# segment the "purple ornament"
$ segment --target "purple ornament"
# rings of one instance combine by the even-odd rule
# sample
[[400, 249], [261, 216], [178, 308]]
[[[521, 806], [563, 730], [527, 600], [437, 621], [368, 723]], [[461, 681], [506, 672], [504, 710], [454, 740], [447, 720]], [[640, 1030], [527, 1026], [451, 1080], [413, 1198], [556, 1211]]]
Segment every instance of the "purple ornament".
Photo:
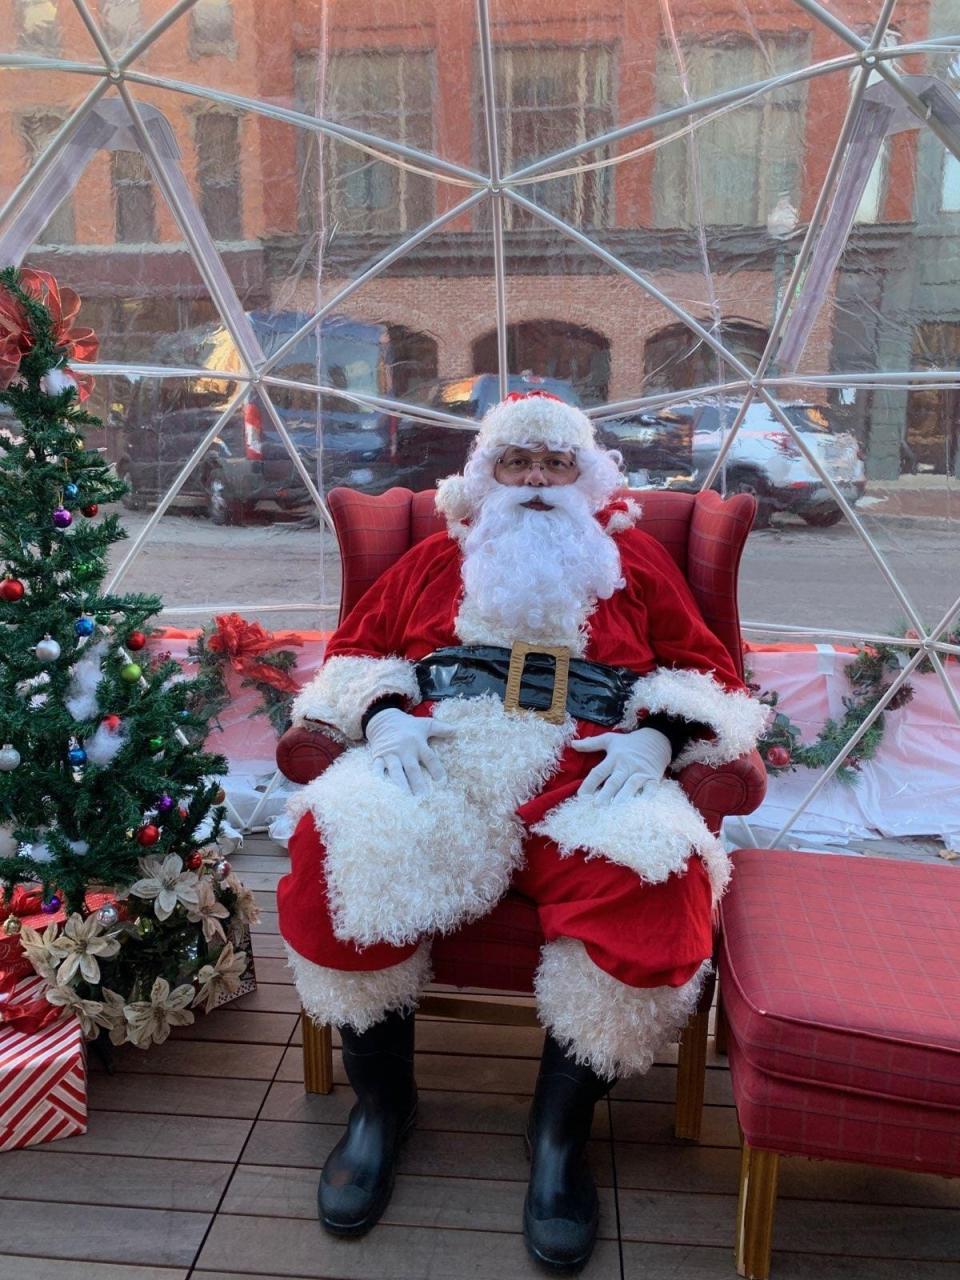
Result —
[[174, 806], [174, 800], [169, 794], [163, 794], [157, 802], [155, 807], [158, 814], [167, 814]]
[[54, 526], [60, 529], [65, 529], [71, 525], [73, 518], [69, 510], [63, 507], [57, 507], [52, 514], [52, 519]]
[[52, 895], [48, 900], [42, 903], [41, 909], [44, 914], [53, 914], [58, 911], [61, 905], [61, 899], [56, 895]]

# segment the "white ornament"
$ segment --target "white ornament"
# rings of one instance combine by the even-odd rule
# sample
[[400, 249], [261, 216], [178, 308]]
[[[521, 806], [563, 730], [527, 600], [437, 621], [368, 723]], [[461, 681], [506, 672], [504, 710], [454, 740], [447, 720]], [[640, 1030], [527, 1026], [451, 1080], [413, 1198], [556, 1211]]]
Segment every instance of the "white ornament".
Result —
[[55, 397], [68, 389], [73, 389], [78, 385], [67, 369], [58, 367], [51, 369], [41, 378], [40, 387], [44, 394]]
[[0, 771], [7, 772], [15, 770], [21, 764], [21, 757], [19, 752], [9, 743], [5, 743], [0, 750]]
[[113, 732], [102, 722], [93, 735], [84, 742], [88, 762], [98, 765], [108, 765], [127, 742], [127, 733], [123, 727]]
[[55, 662], [61, 655], [61, 647], [57, 641], [48, 635], [35, 646], [35, 652], [37, 660], [44, 663]]
[[0, 857], [13, 857], [17, 852], [19, 844], [13, 834], [13, 826], [6, 824], [0, 827]]

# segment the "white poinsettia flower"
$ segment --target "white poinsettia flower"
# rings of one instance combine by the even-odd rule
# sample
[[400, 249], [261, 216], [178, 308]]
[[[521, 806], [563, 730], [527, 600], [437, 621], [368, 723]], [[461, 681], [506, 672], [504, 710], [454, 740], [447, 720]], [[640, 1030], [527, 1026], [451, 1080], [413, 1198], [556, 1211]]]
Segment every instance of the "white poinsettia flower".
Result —
[[226, 936], [220, 921], [229, 918], [229, 911], [216, 897], [212, 884], [209, 877], [201, 878], [198, 884], [198, 901], [195, 909], [188, 911], [188, 920], [194, 923], [201, 922], [204, 936], [208, 942], [219, 940], [226, 941]]
[[121, 944], [115, 937], [103, 936], [104, 927], [93, 913], [85, 919], [78, 913], [73, 913], [64, 926], [62, 933], [51, 942], [50, 949], [62, 961], [55, 975], [59, 985], [68, 985], [78, 972], [85, 982], [93, 984], [100, 982], [100, 969], [97, 956], [108, 958], [118, 953]]
[[24, 953], [38, 975], [50, 984], [55, 984], [57, 967], [63, 957], [52, 949], [59, 931], [57, 923], [52, 923], [41, 933], [25, 923], [22, 927], [19, 936]]
[[49, 1003], [67, 1010], [78, 1019], [85, 1038], [92, 1039], [96, 1037], [99, 1031], [104, 1006], [101, 1002], [82, 998], [73, 987], [59, 985], [48, 988], [44, 994]]
[[145, 876], [130, 886], [128, 893], [144, 900], [153, 900], [156, 918], [163, 921], [169, 918], [179, 903], [189, 910], [195, 910], [198, 905], [198, 877], [196, 872], [183, 869], [183, 863], [180, 857], [174, 854], [169, 854], [161, 860], [151, 856], [140, 860], [139, 865]]
[[221, 951], [215, 964], [204, 965], [197, 975], [200, 987], [193, 1002], [195, 1006], [205, 1001], [205, 1012], [210, 1012], [222, 996], [234, 993], [239, 987], [241, 979], [247, 968], [248, 959], [245, 951], [234, 952], [233, 943], [229, 941]]
[[232, 871], [223, 881], [224, 887], [228, 888], [235, 894], [236, 900], [234, 910], [234, 917], [240, 924], [251, 925], [259, 923], [260, 919], [260, 911], [254, 895]]
[[173, 1026], [190, 1025], [194, 1020], [194, 1015], [188, 1007], [194, 997], [194, 988], [187, 984], [180, 985], [171, 992], [169, 983], [160, 976], [154, 981], [149, 1000], [132, 1002], [123, 1009], [128, 1028], [128, 1039], [138, 1047], [145, 1049], [152, 1044], [160, 1044], [166, 1041]]
[[117, 993], [107, 988], [102, 988], [102, 1010], [96, 1019], [98, 1025], [108, 1030], [110, 1042], [115, 1045], [120, 1045], [126, 1042], [128, 1029], [125, 1014], [125, 1000]]

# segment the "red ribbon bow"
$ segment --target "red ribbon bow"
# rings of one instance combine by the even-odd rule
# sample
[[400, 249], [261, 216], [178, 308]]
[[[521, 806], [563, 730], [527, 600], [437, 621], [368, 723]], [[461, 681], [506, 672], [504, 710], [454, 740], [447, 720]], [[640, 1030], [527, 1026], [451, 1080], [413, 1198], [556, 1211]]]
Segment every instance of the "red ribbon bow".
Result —
[[43, 997], [22, 998], [14, 1004], [14, 991], [21, 980], [12, 973], [0, 974], [0, 997], [7, 996], [5, 1000], [0, 998], [0, 1027], [10, 1027], [24, 1035], [34, 1034], [60, 1017], [64, 1010], [51, 1004]]
[[33, 917], [41, 912], [43, 899], [41, 887], [35, 886], [16, 885], [8, 901], [0, 894], [0, 921], [4, 920], [11, 915], [21, 918]]
[[562, 398], [552, 393], [542, 390], [532, 390], [525, 392], [520, 392], [516, 391], [508, 393], [504, 400], [507, 402], [514, 402], [531, 398], [543, 398], [563, 403]]
[[299, 685], [289, 673], [257, 660], [262, 654], [286, 645], [300, 646], [303, 642], [301, 637], [293, 634], [281, 640], [265, 630], [259, 623], [250, 623], [236, 614], [216, 616], [217, 631], [207, 641], [208, 648], [214, 652], [224, 654], [233, 669], [259, 682], [268, 684], [280, 691], [294, 693], [299, 690]]
[[[37, 269], [23, 268], [20, 273], [20, 286], [50, 312], [54, 341], [70, 360], [91, 361], [97, 357], [99, 342], [91, 329], [73, 326], [82, 303], [79, 295], [71, 288], [61, 288], [50, 273]], [[5, 289], [0, 286], [0, 390], [6, 389], [18, 374], [20, 362], [33, 346], [34, 338], [27, 314], [19, 301]], [[67, 370], [77, 383], [79, 400], [86, 400], [94, 384], [92, 377]]]

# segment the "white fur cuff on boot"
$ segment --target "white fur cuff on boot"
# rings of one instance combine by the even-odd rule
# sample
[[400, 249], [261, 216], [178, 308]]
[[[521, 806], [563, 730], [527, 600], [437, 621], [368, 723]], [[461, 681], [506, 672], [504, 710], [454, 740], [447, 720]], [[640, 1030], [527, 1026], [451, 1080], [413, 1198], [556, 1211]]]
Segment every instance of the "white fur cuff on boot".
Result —
[[342, 971], [317, 965], [302, 956], [285, 943], [289, 964], [293, 971], [296, 988], [303, 1007], [317, 1024], [348, 1025], [361, 1034], [377, 1023], [389, 1012], [414, 1010], [424, 987], [431, 980], [430, 944], [424, 941], [409, 958], [389, 968], [369, 971]]
[[678, 1036], [696, 1008], [704, 980], [711, 969], [708, 960], [689, 982], [679, 987], [635, 988], [620, 982], [593, 964], [580, 940], [562, 938], [545, 946], [534, 983], [541, 1022], [575, 1058], [608, 1080], [647, 1072], [657, 1053]]

